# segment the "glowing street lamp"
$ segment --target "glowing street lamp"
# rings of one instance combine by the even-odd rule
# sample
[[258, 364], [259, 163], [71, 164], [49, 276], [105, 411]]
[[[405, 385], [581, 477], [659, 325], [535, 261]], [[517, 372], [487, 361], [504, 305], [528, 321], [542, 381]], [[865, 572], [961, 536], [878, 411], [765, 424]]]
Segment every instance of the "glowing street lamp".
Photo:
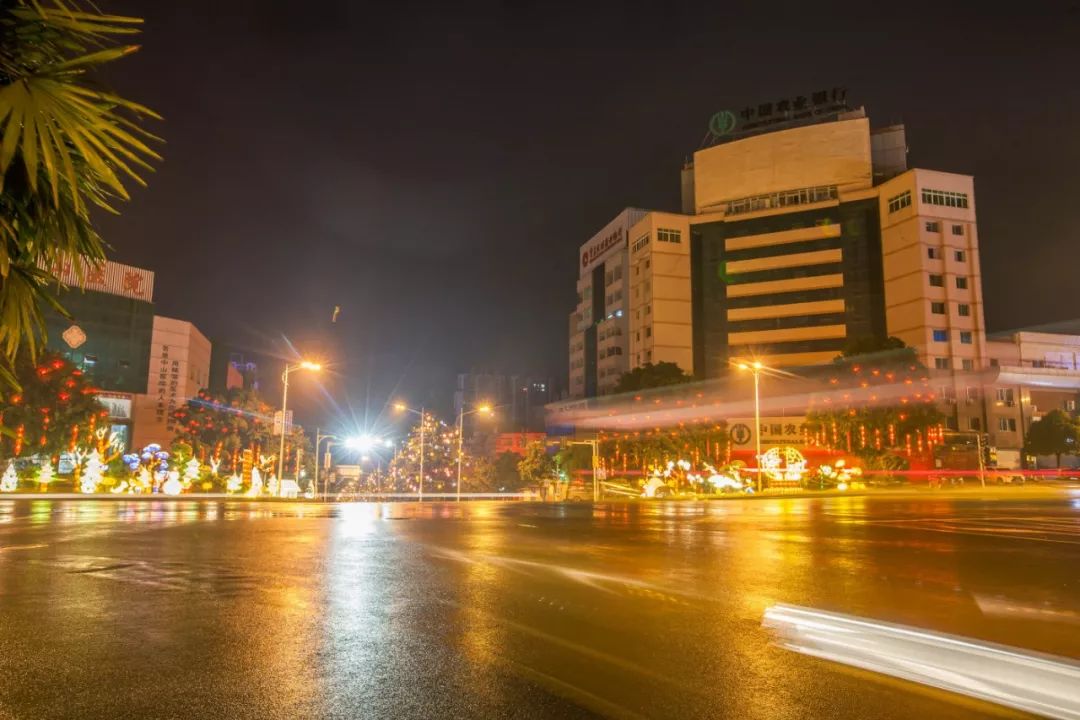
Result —
[[484, 415], [489, 415], [493, 414], [493, 407], [488, 403], [482, 403], [478, 405], [473, 409], [467, 412], [464, 409], [464, 401], [459, 411], [458, 422], [458, 447], [457, 470], [456, 493], [456, 501], [460, 503], [461, 495], [461, 481], [463, 450], [463, 419], [465, 415], [469, 415], [477, 413]]
[[425, 441], [425, 421], [426, 413], [423, 407], [419, 410], [414, 409], [399, 401], [394, 403], [393, 408], [399, 412], [410, 412], [420, 416], [420, 459], [417, 502], [423, 502], [424, 461]]
[[286, 365], [282, 375], [283, 389], [283, 394], [281, 424], [281, 437], [279, 451], [278, 474], [277, 473], [279, 490], [282, 486], [284, 462], [286, 428], [288, 384], [290, 372], [297, 370], [306, 370], [317, 372], [322, 369], [321, 364], [308, 360], [304, 360], [294, 365]]
[[752, 372], [754, 383], [754, 410], [755, 444], [757, 480], [757, 492], [762, 492], [763, 486], [761, 462], [762, 455], [761, 450], [760, 400], [759, 391], [759, 379], [761, 372], [766, 367], [759, 361], [753, 361], [752, 363], [740, 362], [736, 365], [738, 369]]

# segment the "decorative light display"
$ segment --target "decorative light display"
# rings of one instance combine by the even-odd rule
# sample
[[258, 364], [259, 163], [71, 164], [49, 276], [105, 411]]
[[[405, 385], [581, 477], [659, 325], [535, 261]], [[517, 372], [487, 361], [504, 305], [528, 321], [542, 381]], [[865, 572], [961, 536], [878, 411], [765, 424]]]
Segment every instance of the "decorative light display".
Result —
[[234, 473], [228, 477], [226, 484], [226, 491], [230, 493], [239, 493], [242, 487], [242, 479], [238, 474]]
[[0, 492], [12, 492], [17, 491], [18, 479], [13, 460], [9, 460], [2, 477], [0, 477]]
[[103, 465], [100, 454], [95, 447], [88, 455], [87, 454], [80, 482], [80, 492], [88, 494], [96, 493], [102, 480], [103, 470]]
[[762, 454], [760, 461], [761, 472], [771, 481], [776, 482], [798, 483], [802, 481], [806, 473], [807, 462], [805, 458], [797, 448], [790, 446], [779, 446], [771, 448]]
[[50, 482], [54, 480], [55, 475], [52, 463], [50, 458], [46, 458], [40, 468], [37, 480], [42, 486], [43, 491]]

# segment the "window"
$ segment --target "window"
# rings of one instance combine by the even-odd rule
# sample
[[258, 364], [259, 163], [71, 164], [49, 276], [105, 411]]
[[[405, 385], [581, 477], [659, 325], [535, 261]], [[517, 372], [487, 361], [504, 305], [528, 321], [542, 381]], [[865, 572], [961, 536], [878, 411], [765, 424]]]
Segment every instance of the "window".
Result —
[[970, 305], [961, 303], [962, 304], [958, 304], [958, 314], [963, 317], [970, 316]]
[[929, 189], [923, 189], [921, 192], [922, 202], [928, 204], [950, 207], [964, 208], [968, 208], [968, 194], [962, 193]]
[[678, 244], [681, 243], [681, 231], [678, 230], [657, 228], [657, 238], [658, 242], [665, 242]]
[[966, 258], [966, 253], [962, 250], [955, 250], [954, 253], [954, 259], [958, 262], [965, 262]]
[[888, 199], [888, 212], [891, 213], [898, 211], [911, 205], [911, 190], [907, 190], [897, 195]]
[[969, 429], [975, 431], [981, 431], [981, 423], [980, 418], [976, 417], [969, 417]]
[[726, 213], [730, 215], [782, 207], [837, 200], [838, 194], [837, 185], [812, 187], [748, 197], [731, 201], [726, 204]]
[[940, 232], [940, 223], [936, 221], [927, 221], [925, 224], [925, 229], [929, 232]]
[[88, 354], [84, 356], [83, 363], [84, 367], [92, 367], [96, 365], [98, 359], [96, 355]]
[[605, 286], [611, 285], [614, 279], [613, 271], [608, 271], [605, 276]]
[[974, 370], [974, 360], [969, 358], [964, 358], [966, 359], [962, 359], [962, 369], [965, 371], [970, 371]]
[[644, 247], [649, 244], [650, 238], [650, 234], [645, 234], [636, 240], [633, 244], [632, 249], [632, 253], [636, 253]]
[[651, 261], [648, 259], [646, 259], [645, 264], [645, 268], [648, 269], [649, 269], [651, 265]]
[[652, 336], [651, 327], [646, 327], [645, 330], [645, 337], [648, 338]]
[[934, 314], [945, 314], [945, 302], [931, 302], [931, 312]]
[[996, 391], [996, 400], [1007, 405], [1012, 405], [1014, 401], [1013, 389], [1009, 388], [998, 388]]
[[1069, 399], [1064, 401], [1064, 409], [1071, 412], [1076, 410], [1077, 405], [1077, 401], [1074, 399]]
[[965, 233], [962, 225], [953, 224], [951, 228], [952, 230], [952, 234], [956, 236], [961, 236]]
[[972, 331], [960, 331], [960, 340], [961, 344], [972, 344]]
[[928, 247], [928, 259], [941, 259], [941, 252], [939, 248], [933, 247]]
[[958, 276], [955, 278], [956, 288], [959, 289], [968, 289], [968, 280], [966, 276]]
[[939, 357], [934, 359], [935, 363], [935, 368], [941, 370], [945, 370], [949, 369], [949, 360], [946, 358], [941, 358]]
[[644, 314], [647, 315], [651, 314], [651, 305], [647, 304], [644, 309]]
[[1015, 418], [999, 417], [997, 422], [999, 431], [1008, 432], [1015, 432], [1017, 427]]
[[933, 340], [936, 342], [947, 342], [948, 338], [947, 330], [941, 329], [934, 329], [933, 332]]
[[944, 287], [944, 283], [943, 276], [939, 274], [929, 274], [929, 282], [930, 286], [937, 287]]
[[966, 398], [969, 403], [973, 403], [977, 401], [979, 397], [979, 388], [970, 386], [966, 388]]

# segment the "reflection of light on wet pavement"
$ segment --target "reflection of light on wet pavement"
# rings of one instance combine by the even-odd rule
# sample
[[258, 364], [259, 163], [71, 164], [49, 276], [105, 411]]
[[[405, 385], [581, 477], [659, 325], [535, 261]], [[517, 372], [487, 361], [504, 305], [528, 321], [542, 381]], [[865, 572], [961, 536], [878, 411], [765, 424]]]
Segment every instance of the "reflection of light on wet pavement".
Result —
[[790, 605], [774, 605], [765, 611], [763, 625], [776, 633], [780, 645], [796, 652], [881, 673], [1053, 718], [1080, 719], [1080, 665], [1069, 660], [956, 636]]

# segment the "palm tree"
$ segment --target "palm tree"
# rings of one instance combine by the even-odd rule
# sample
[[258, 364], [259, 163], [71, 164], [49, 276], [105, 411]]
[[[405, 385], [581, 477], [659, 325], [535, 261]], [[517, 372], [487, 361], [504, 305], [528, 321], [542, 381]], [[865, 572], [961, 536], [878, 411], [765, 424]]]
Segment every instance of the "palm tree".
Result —
[[78, 273], [98, 266], [105, 258], [105, 244], [95, 230], [90, 214], [95, 208], [115, 213], [114, 202], [128, 199], [125, 181], [146, 185], [138, 173], [151, 169], [147, 161], [161, 159], [146, 143], [158, 140], [137, 125], [142, 116], [159, 117], [148, 109], [109, 92], [92, 82], [94, 70], [135, 51], [139, 46], [110, 42], [114, 37], [137, 34], [141, 19], [103, 14], [95, 9], [85, 10], [73, 0], [0, 0], [0, 379], [15, 385], [11, 367], [19, 348], [24, 344], [33, 356], [44, 333], [43, 304], [64, 312], [50, 286], [59, 286], [54, 268], [69, 262]]

